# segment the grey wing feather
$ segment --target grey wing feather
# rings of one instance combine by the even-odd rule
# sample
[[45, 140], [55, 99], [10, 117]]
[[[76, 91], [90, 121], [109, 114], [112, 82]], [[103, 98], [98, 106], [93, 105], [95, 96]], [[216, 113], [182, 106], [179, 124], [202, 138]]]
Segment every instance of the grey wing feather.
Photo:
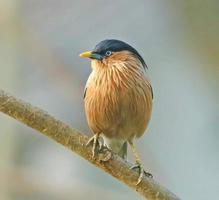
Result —
[[85, 100], [87, 90], [87, 86], [84, 90], [84, 94], [83, 97]]
[[151, 85], [150, 86], [152, 96], [152, 100], [154, 96], [153, 92], [153, 89]]

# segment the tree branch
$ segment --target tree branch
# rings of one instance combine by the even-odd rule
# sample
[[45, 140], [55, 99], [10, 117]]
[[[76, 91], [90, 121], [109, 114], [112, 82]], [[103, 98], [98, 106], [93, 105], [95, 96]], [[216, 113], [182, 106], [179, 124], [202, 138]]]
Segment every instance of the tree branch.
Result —
[[144, 177], [142, 182], [137, 186], [135, 185], [138, 178], [138, 173], [133, 170], [130, 170], [131, 164], [124, 161], [120, 157], [113, 153], [112, 154], [112, 158], [109, 157], [109, 151], [104, 151], [97, 155], [95, 159], [92, 158], [91, 147], [85, 145], [89, 138], [77, 130], [62, 122], [56, 119], [44, 111], [40, 109], [22, 101], [17, 99], [1, 90], [0, 91], [0, 111], [10, 116], [32, 128], [38, 131], [59, 143], [68, 148], [82, 157], [96, 166], [102, 169], [109, 174], [116, 178], [120, 181], [124, 183], [133, 189], [149, 200], [179, 200], [179, 198], [169, 191], [160, 185], [150, 178]]

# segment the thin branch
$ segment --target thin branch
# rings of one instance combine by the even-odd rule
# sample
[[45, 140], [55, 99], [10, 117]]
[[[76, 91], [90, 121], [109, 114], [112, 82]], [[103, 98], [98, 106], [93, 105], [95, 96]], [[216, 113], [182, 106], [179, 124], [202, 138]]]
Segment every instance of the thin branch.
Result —
[[136, 187], [136, 182], [138, 178], [138, 174], [135, 170], [130, 170], [131, 164], [123, 160], [118, 156], [116, 154], [112, 153], [112, 157], [108, 156], [112, 152], [105, 151], [97, 155], [95, 159], [92, 158], [91, 147], [85, 145], [88, 140], [88, 137], [66, 124], [61, 121], [56, 119], [44, 111], [40, 109], [18, 99], [0, 90], [0, 111], [10, 116], [32, 128], [38, 131], [59, 143], [68, 148], [82, 157], [96, 166], [102, 169], [109, 174], [116, 178], [130, 187], [135, 190], [143, 196], [149, 200], [179, 200], [178, 197], [150, 178], [144, 177], [143, 181]]

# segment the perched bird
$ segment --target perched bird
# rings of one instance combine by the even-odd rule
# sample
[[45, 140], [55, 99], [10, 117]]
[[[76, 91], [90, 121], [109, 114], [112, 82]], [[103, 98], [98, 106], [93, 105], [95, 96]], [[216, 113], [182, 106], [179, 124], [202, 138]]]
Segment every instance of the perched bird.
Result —
[[80, 54], [81, 57], [91, 58], [91, 62], [92, 72], [89, 77], [86, 84], [84, 95], [85, 111], [89, 127], [95, 135], [89, 140], [88, 144], [93, 143], [93, 157], [100, 143], [100, 137], [103, 137], [104, 145], [123, 158], [126, 158], [127, 152], [127, 144], [129, 144], [134, 155], [136, 164], [133, 168], [139, 168], [139, 176], [137, 184], [140, 183], [145, 172], [147, 176], [152, 176], [152, 175], [144, 171], [133, 140], [142, 136], [149, 122], [151, 116], [153, 93], [151, 85], [146, 75], [147, 65], [139, 53], [131, 46], [123, 41], [111, 39], [101, 41], [92, 51], [85, 52]]

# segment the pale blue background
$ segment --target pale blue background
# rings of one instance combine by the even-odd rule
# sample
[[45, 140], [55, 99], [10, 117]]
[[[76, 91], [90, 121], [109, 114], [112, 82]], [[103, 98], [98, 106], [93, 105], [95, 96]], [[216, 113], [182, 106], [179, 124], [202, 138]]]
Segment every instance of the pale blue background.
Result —
[[[108, 38], [115, 38], [123, 40], [136, 47], [144, 58], [149, 68], [148, 72], [154, 89], [154, 105], [152, 119], [146, 134], [138, 141], [138, 148], [145, 167], [154, 174], [155, 179], [185, 200], [198, 200], [217, 199], [219, 188], [219, 58], [219, 4], [217, 0], [203, 1], [143, 0], [131, 1], [121, 0], [117, 1], [53, 0], [2, 0], [0, 4], [0, 84], [1, 88], [45, 110], [89, 135], [83, 108], [83, 89], [87, 78], [91, 70], [89, 61], [78, 57], [80, 52], [92, 49], [98, 41]], [[0, 113], [0, 199], [9, 200], [70, 200], [75, 199], [79, 200], [114, 199], [139, 200], [139, 195], [114, 179], [54, 142]]]

